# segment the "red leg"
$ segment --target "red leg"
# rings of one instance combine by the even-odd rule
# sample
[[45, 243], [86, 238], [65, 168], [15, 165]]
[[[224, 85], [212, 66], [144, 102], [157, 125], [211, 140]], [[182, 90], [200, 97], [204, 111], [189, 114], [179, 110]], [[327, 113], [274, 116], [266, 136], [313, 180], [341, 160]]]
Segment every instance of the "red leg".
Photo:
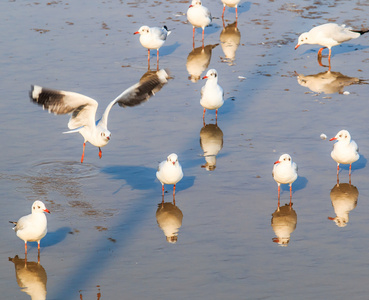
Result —
[[218, 108], [217, 110], [216, 108], [216, 122], [217, 120]]
[[337, 164], [337, 184], [339, 184], [339, 164]]
[[206, 108], [204, 108], [203, 115], [203, 121], [205, 117]]
[[350, 163], [349, 170], [349, 185], [351, 185], [351, 165]]
[[175, 191], [176, 185], [174, 183], [173, 190], [173, 199], [175, 196]]
[[85, 147], [86, 143], [84, 141], [83, 146], [83, 152], [81, 158], [81, 162], [82, 164], [84, 159]]
[[99, 148], [99, 156], [100, 160], [102, 156], [102, 151], [100, 147]]
[[25, 242], [25, 255], [27, 255], [27, 242]]
[[150, 69], [150, 49], [148, 49], [148, 69]]
[[318, 52], [318, 56], [319, 56], [323, 55], [321, 54], [323, 50], [324, 49], [327, 47], [323, 47], [321, 48], [320, 48]]
[[290, 184], [290, 199], [292, 199], [292, 184]]
[[235, 9], [236, 11], [236, 21], [238, 18], [238, 10], [237, 5]]
[[[164, 184], [162, 184], [162, 195], [164, 197]], [[165, 201], [163, 200], [163, 201]], [[164, 199], [164, 198], [163, 198]]]
[[157, 49], [157, 70], [159, 70], [159, 49]]
[[329, 72], [331, 69], [331, 49], [329, 49], [329, 54], [328, 58], [329, 66]]
[[280, 186], [278, 183], [278, 209], [280, 206]]
[[224, 5], [222, 15], [222, 20], [224, 18], [224, 14], [226, 6], [227, 5]]

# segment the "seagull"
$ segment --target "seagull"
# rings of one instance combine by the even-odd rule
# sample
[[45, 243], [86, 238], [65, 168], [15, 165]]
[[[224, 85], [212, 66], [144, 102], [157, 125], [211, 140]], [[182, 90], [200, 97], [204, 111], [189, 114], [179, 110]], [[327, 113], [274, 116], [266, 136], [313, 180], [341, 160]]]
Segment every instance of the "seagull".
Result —
[[272, 175], [275, 181], [277, 182], [278, 186], [278, 205], [279, 207], [280, 199], [280, 185], [283, 184], [289, 184], [290, 188], [290, 204], [291, 206], [292, 192], [292, 183], [297, 179], [298, 175], [297, 173], [298, 169], [297, 165], [292, 160], [291, 156], [288, 154], [284, 154], [280, 156], [280, 157], [274, 164]]
[[323, 46], [318, 52], [318, 58], [321, 57], [321, 53], [323, 49], [328, 48], [329, 50], [329, 54], [328, 59], [330, 65], [331, 52], [331, 48], [344, 42], [357, 38], [361, 35], [369, 31], [369, 30], [363, 31], [359, 31], [353, 30], [349, 27], [345, 27], [345, 25], [339, 25], [335, 23], [326, 23], [313, 28], [308, 32], [303, 33], [299, 36], [297, 45], [295, 47], [295, 51], [301, 44], [317, 44]]
[[164, 184], [173, 184], [173, 197], [175, 197], [175, 191], [176, 183], [178, 183], [183, 177], [182, 167], [178, 161], [178, 157], [177, 154], [173, 153], [168, 156], [166, 160], [162, 161], [159, 165], [156, 174], [156, 176], [161, 183], [162, 185], [162, 196], [164, 196]]
[[148, 49], [148, 64], [150, 67], [150, 49], [156, 49], [157, 51], [157, 68], [159, 68], [159, 48], [161, 48], [165, 42], [167, 37], [167, 36], [172, 32], [168, 30], [167, 26], [163, 26], [162, 28], [157, 27], [141, 26], [138, 31], [134, 32], [134, 34], [140, 34], [140, 42], [142, 46]]
[[210, 12], [209, 9], [204, 6], [202, 6], [202, 4], [200, 0], [192, 0], [192, 2], [187, 11], [187, 17], [188, 21], [192, 24], [193, 28], [193, 46], [194, 44], [195, 27], [201, 27], [202, 29], [202, 42], [204, 45], [204, 30], [212, 21], [212, 17]]
[[224, 98], [224, 92], [222, 88], [218, 84], [218, 72], [214, 69], [210, 69], [207, 73], [202, 79], [208, 79], [206, 83], [201, 90], [201, 97], [200, 104], [204, 107], [203, 118], [204, 121], [206, 109], [216, 110], [216, 120], [217, 116], [218, 109], [223, 105], [224, 101], [223, 96]]
[[16, 222], [9, 221], [16, 226], [12, 228], [15, 230], [17, 236], [25, 242], [25, 253], [27, 256], [27, 242], [33, 242], [37, 241], [38, 245], [38, 251], [40, 251], [40, 240], [46, 235], [47, 231], [47, 219], [44, 212], [50, 213], [51, 212], [47, 209], [42, 201], [36, 200], [32, 205], [31, 211], [32, 213], [28, 215], [22, 217]]
[[226, 6], [231, 7], [235, 7], [236, 13], [236, 20], [238, 17], [238, 10], [237, 12], [238, 5], [240, 1], [241, 0], [221, 0], [223, 4], [224, 8], [223, 6], [222, 19], [224, 18], [224, 14]]
[[350, 133], [346, 130], [340, 130], [336, 136], [330, 139], [330, 141], [337, 140], [337, 142], [333, 145], [333, 149], [331, 153], [331, 157], [337, 162], [337, 183], [339, 183], [339, 164], [349, 164], [349, 172], [350, 184], [351, 182], [351, 164], [359, 159], [360, 156], [358, 152], [358, 147], [355, 141], [351, 139]]
[[108, 144], [111, 138], [111, 134], [107, 127], [108, 116], [111, 109], [117, 102], [121, 107], [130, 106], [136, 106], [147, 100], [154, 94], [153, 91], [158, 87], [166, 83], [170, 75], [163, 69], [151, 75], [146, 77], [120, 94], [117, 98], [110, 102], [102, 116], [98, 121], [94, 121], [98, 105], [98, 102], [91, 98], [78, 93], [65, 91], [48, 89], [35, 85], [31, 87], [30, 96], [32, 102], [41, 105], [50, 112], [58, 115], [63, 114], [72, 114], [67, 127], [72, 130], [63, 133], [73, 133], [78, 132], [84, 137], [83, 150], [81, 161], [83, 164], [86, 141], [99, 148], [99, 156], [101, 159], [102, 153], [101, 148]]

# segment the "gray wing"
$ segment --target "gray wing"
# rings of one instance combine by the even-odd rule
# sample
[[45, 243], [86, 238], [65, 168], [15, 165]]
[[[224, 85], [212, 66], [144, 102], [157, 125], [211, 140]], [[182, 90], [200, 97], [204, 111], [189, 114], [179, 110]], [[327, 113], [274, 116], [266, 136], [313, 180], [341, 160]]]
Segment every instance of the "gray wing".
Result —
[[108, 105], [100, 121], [102, 123], [107, 126], [107, 121], [109, 113], [112, 108], [117, 102], [119, 106], [124, 107], [128, 106], [131, 107], [136, 106], [146, 101], [158, 91], [166, 84], [169, 77], [168, 73], [163, 69], [143, 77], [139, 82], [127, 89], [122, 93]]
[[31, 85], [30, 97], [32, 102], [39, 105], [48, 110], [49, 113], [53, 113], [57, 115], [66, 114], [71, 114], [68, 126], [71, 130], [82, 126], [94, 126], [95, 122], [95, 117], [98, 104], [95, 100], [91, 98], [78, 93], [49, 89], [35, 85]]

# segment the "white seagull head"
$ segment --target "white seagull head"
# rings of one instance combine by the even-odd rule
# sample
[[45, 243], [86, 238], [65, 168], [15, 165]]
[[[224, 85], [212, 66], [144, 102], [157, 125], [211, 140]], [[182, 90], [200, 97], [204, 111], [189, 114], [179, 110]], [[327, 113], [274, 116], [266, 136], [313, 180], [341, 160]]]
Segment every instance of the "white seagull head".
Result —
[[172, 163], [174, 165], [178, 164], [178, 158], [177, 154], [174, 153], [170, 154], [167, 158], [167, 162]]
[[214, 69], [210, 69], [202, 79], [215, 80], [213, 79], [218, 80], [218, 74], [216, 70]]
[[346, 130], [342, 130], [338, 132], [336, 136], [330, 139], [330, 141], [337, 140], [340, 142], [343, 142], [348, 144], [349, 142], [350, 144], [351, 138], [350, 133]]
[[32, 206], [32, 213], [41, 213], [45, 212], [50, 213], [50, 212], [46, 207], [42, 201], [37, 200], [37, 201], [34, 202]]

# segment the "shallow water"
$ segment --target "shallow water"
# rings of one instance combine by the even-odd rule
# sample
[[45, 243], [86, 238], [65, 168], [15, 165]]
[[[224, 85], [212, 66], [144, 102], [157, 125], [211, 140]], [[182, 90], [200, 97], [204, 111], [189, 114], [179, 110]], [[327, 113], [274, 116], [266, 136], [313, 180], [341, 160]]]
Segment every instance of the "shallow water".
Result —
[[[369, 194], [367, 161], [369, 145], [366, 122], [368, 113], [367, 97], [369, 37], [365, 35], [333, 49], [331, 74], [324, 74], [324, 84], [334, 80], [328, 77], [340, 72], [339, 86], [318, 87], [298, 84], [301, 77], [327, 72], [316, 62], [317, 46], [304, 45], [294, 51], [298, 35], [315, 25], [331, 21], [352, 26], [357, 29], [367, 28], [367, 2], [337, 1], [324, 4], [314, 1], [301, 1], [297, 4], [269, 1], [241, 3], [235, 35], [231, 38], [222, 31], [222, 3], [216, 1], [205, 3], [215, 18], [205, 34], [206, 53], [192, 48], [192, 28], [186, 21], [187, 1], [137, 2], [109, 1], [54, 1], [47, 3], [0, 2], [0, 13], [2, 21], [1, 66], [3, 75], [0, 84], [2, 94], [0, 123], [2, 138], [1, 175], [2, 220], [0, 260], [0, 286], [4, 299], [30, 299], [27, 291], [41, 299], [46, 286], [48, 299], [96, 299], [132, 299], [191, 299], [366, 299], [368, 291], [367, 240], [366, 218], [369, 209], [366, 200]], [[84, 163], [79, 163], [83, 140], [80, 135], [66, 135], [68, 117], [48, 114], [29, 102], [28, 93], [31, 84], [83, 93], [100, 101], [99, 113], [124, 89], [137, 82], [147, 69], [147, 52], [133, 34], [143, 23], [152, 26], [166, 25], [173, 31], [160, 51], [160, 67], [169, 69], [173, 79], [145, 104], [134, 108], [114, 107], [109, 117], [112, 140], [103, 150], [102, 160], [98, 158], [98, 150], [88, 143]], [[22, 281], [35, 286], [23, 291], [8, 257], [24, 259], [23, 242], [15, 236], [8, 222], [28, 213], [35, 198], [44, 201], [48, 209], [49, 233], [41, 242], [41, 267]], [[287, 248], [275, 243], [278, 222], [282, 218], [277, 213], [277, 186], [271, 175], [273, 164], [282, 153], [290, 153], [299, 168], [299, 178], [293, 185], [293, 209], [285, 211], [289, 226], [278, 229], [291, 234]], [[219, 111], [217, 127], [212, 126], [210, 143], [204, 136], [200, 90], [204, 82], [196, 79], [209, 68], [216, 68], [227, 100]], [[336, 165], [330, 156], [332, 142], [319, 139], [322, 132], [330, 138], [343, 128], [347, 128], [360, 147], [361, 159], [353, 165], [352, 190], [342, 183], [348, 183], [348, 166], [343, 166], [340, 176], [343, 197], [336, 186]], [[155, 177], [156, 165], [172, 152], [178, 153], [185, 175], [178, 185], [174, 208], [169, 185], [162, 208], [161, 186]], [[180, 226], [176, 243], [167, 243], [162, 221], [156, 213], [165, 207], [172, 227]], [[215, 170], [208, 172], [203, 148], [217, 153]], [[350, 219], [345, 227], [339, 227], [329, 218], [348, 210]], [[235, 9], [226, 9], [225, 24], [235, 27]], [[37, 262], [37, 244], [30, 242], [28, 262]], [[281, 205], [289, 202], [288, 186], [282, 188]], [[206, 112], [206, 124], [215, 124], [215, 112]], [[196, 30], [196, 47], [201, 47], [201, 30]], [[355, 78], [348, 86], [342, 76]], [[223, 51], [225, 41], [235, 49]], [[156, 60], [153, 52], [151, 69], [156, 69]], [[192, 58], [199, 52], [198, 62]], [[236, 58], [225, 57], [234, 53]]]

